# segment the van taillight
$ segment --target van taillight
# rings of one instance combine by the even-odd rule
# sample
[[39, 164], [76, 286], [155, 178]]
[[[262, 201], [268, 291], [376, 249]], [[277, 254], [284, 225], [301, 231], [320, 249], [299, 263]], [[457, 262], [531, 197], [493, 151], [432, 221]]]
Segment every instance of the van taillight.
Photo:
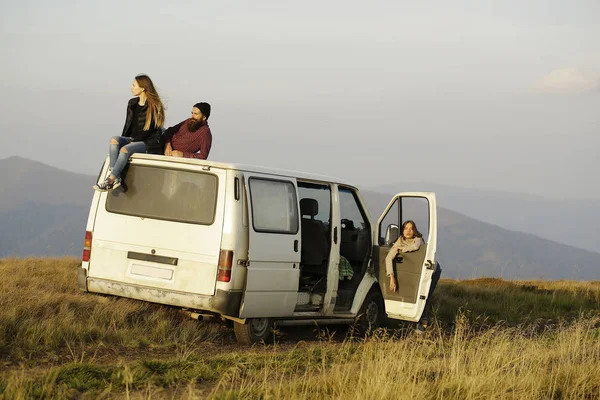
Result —
[[217, 280], [223, 282], [229, 282], [231, 278], [231, 272], [233, 257], [233, 250], [221, 250], [220, 252], [218, 264], [218, 273]]
[[89, 261], [91, 252], [92, 240], [92, 232], [88, 231], [86, 231], [83, 250], [82, 261], [86, 262]]

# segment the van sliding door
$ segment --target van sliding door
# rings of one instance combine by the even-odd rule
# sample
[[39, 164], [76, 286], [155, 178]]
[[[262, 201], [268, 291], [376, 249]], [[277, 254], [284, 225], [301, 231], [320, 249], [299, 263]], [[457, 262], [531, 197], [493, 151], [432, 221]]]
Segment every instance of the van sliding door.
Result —
[[247, 280], [240, 314], [241, 318], [292, 316], [296, 304], [299, 281], [300, 253], [300, 239], [299, 208], [296, 179], [290, 178], [282, 178], [253, 173], [244, 173], [249, 202], [249, 260], [247, 268]]

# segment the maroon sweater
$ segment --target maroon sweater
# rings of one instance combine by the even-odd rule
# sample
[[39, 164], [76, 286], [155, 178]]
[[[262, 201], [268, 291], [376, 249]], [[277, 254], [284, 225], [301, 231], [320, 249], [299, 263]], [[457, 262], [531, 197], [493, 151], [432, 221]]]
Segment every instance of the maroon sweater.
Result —
[[195, 131], [191, 132], [188, 127], [189, 118], [182, 122], [169, 129], [164, 133], [167, 135], [166, 141], [170, 142], [173, 150], [177, 150], [182, 152], [184, 157], [188, 158], [207, 159], [212, 145], [212, 135], [209, 127], [206, 121]]

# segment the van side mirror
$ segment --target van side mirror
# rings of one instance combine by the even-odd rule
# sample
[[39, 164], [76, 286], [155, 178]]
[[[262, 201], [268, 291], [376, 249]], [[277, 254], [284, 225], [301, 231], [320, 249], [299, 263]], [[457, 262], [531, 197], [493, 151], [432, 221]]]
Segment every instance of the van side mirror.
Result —
[[391, 245], [398, 239], [399, 235], [399, 229], [398, 225], [392, 224], [391, 224], [387, 227], [385, 236], [384, 245]]

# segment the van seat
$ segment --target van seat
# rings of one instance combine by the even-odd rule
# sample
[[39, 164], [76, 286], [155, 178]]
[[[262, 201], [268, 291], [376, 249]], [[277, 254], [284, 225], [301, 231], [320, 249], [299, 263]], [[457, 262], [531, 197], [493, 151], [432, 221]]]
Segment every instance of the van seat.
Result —
[[[328, 246], [324, 228], [322, 222], [314, 219], [318, 212], [318, 203], [315, 199], [307, 198], [300, 199], [301, 223], [301, 238], [302, 242], [301, 257], [301, 264], [306, 265], [321, 266], [326, 259]], [[303, 218], [306, 214], [310, 218]]]

